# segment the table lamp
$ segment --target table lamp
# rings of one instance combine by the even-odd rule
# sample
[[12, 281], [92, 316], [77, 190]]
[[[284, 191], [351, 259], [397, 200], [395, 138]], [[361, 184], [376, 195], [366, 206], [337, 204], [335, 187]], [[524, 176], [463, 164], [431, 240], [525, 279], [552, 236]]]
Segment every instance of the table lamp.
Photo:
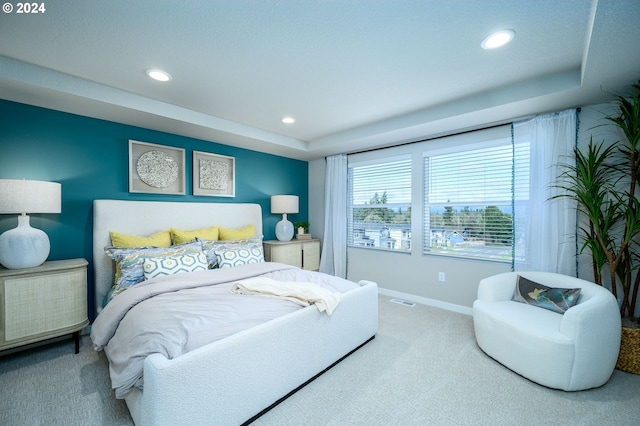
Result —
[[287, 214], [294, 214], [299, 212], [299, 197], [292, 195], [275, 195], [271, 197], [271, 214], [282, 214], [282, 220], [277, 223], [275, 231], [276, 233], [276, 238], [280, 241], [289, 241], [293, 238], [294, 232], [293, 224], [287, 220]]
[[19, 269], [40, 266], [47, 258], [50, 251], [50, 242], [48, 236], [42, 230], [30, 227], [28, 213], [61, 213], [61, 184], [54, 182], [38, 181], [34, 180], [0, 179], [0, 214], [14, 214], [19, 213], [17, 227], [9, 230], [0, 235], [0, 264], [9, 269]]

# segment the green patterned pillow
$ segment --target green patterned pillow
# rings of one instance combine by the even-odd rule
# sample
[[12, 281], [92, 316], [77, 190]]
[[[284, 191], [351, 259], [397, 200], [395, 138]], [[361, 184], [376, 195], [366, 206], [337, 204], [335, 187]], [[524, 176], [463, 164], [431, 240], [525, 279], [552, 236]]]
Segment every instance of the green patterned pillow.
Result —
[[519, 275], [512, 301], [515, 301], [528, 304], [546, 309], [562, 314], [577, 303], [581, 289], [579, 288], [570, 289], [564, 288], [551, 288], [527, 279]]
[[262, 247], [256, 248], [242, 248], [220, 249], [216, 250], [217, 268], [231, 267], [253, 263], [259, 263], [264, 262], [263, 250]]
[[161, 276], [173, 275], [179, 273], [200, 271], [207, 270], [207, 259], [204, 252], [193, 254], [188, 254], [177, 256], [168, 256], [145, 258], [143, 265], [145, 280]]

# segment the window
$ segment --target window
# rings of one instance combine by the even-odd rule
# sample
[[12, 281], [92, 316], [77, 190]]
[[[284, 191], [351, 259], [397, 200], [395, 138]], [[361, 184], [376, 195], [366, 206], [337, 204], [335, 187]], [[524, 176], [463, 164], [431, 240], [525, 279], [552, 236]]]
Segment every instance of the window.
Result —
[[359, 247], [409, 252], [411, 247], [411, 159], [408, 155], [378, 161], [349, 163], [348, 170], [348, 245], [352, 247]]
[[520, 181], [514, 182], [514, 167], [528, 167], [528, 144], [521, 144], [515, 147], [510, 139], [501, 139], [478, 146], [468, 146], [463, 149], [458, 148], [455, 152], [424, 153], [424, 240], [423, 253], [489, 260], [503, 262], [512, 262], [514, 242], [513, 214], [514, 198], [514, 184], [527, 184]]
[[[395, 147], [348, 155], [348, 191], [347, 196], [348, 246], [353, 247], [411, 253], [415, 256], [449, 256], [495, 262], [513, 263], [515, 254], [522, 256], [527, 238], [518, 228], [519, 223], [528, 220], [521, 213], [529, 208], [530, 144], [523, 138], [513, 141], [510, 125], [504, 125]], [[419, 220], [420, 224], [411, 225], [412, 210], [414, 221]]]

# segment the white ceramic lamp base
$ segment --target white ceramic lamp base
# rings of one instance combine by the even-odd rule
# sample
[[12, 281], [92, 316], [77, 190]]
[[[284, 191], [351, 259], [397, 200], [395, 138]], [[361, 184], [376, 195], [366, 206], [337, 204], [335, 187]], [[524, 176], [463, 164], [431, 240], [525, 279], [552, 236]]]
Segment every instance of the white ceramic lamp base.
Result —
[[48, 257], [50, 250], [50, 244], [48, 236], [41, 230], [31, 227], [29, 223], [29, 216], [22, 215], [18, 217], [18, 227], [7, 231], [0, 235], [0, 264], [9, 269], [20, 269], [29, 268], [41, 265]]
[[277, 223], [275, 233], [276, 231], [276, 238], [280, 241], [289, 241], [293, 238], [294, 232], [294, 228], [292, 223], [287, 220], [287, 214], [283, 212], [283, 216], [282, 220]]

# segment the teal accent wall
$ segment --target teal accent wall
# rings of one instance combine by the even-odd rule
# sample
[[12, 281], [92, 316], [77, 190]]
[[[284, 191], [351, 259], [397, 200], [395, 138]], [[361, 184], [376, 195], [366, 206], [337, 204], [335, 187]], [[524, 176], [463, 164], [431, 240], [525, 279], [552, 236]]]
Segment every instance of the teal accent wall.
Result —
[[[58, 214], [31, 214], [31, 225], [47, 233], [51, 242], [50, 260], [84, 257], [89, 261], [89, 312], [93, 312], [92, 231], [92, 203], [94, 199], [147, 200], [159, 201], [257, 203], [262, 206], [265, 239], [275, 239], [275, 226], [282, 216], [270, 214], [270, 195], [292, 194], [300, 196], [300, 213], [288, 217], [293, 222], [308, 219], [308, 162], [282, 157], [152, 130], [0, 100], [0, 179], [28, 179], [60, 182], [62, 186], [62, 212]], [[128, 193], [128, 143], [129, 139], [185, 149], [185, 165], [186, 195], [169, 195]], [[236, 185], [235, 198], [192, 196], [192, 154], [194, 150], [235, 157]], [[0, 233], [17, 226], [17, 215], [0, 215]]]

